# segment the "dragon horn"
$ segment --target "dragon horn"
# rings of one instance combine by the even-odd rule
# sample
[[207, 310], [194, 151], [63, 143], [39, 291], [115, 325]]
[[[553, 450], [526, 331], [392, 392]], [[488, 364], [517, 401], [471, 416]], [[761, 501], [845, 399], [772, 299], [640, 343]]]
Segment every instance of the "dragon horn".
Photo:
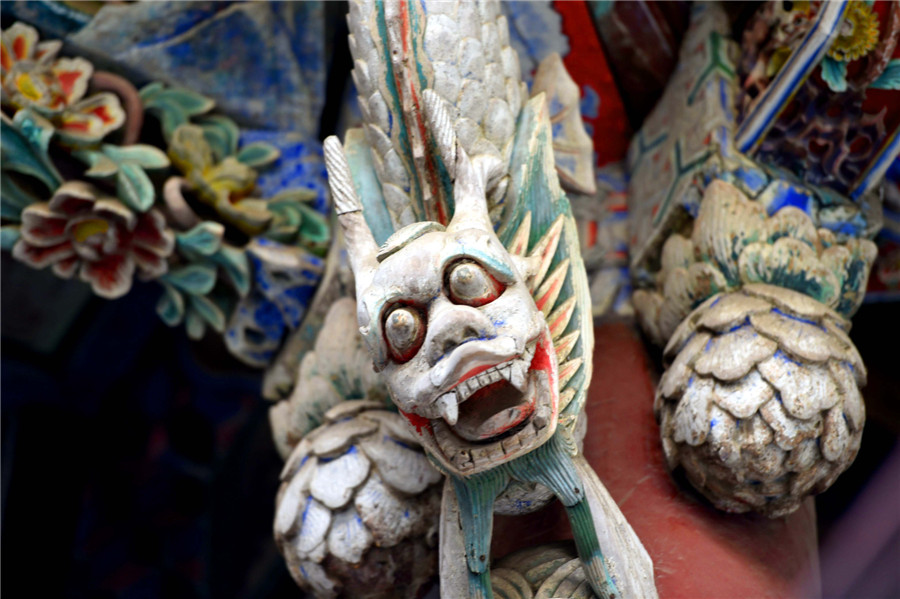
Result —
[[376, 258], [378, 247], [362, 212], [363, 208], [355, 189], [346, 157], [340, 140], [333, 135], [324, 140], [324, 155], [328, 176], [328, 181], [334, 203], [335, 210], [345, 238], [350, 264], [356, 279], [356, 288], [360, 293], [369, 287], [377, 266]]
[[466, 152], [457, 144], [455, 169], [456, 175], [454, 186], [454, 212], [453, 217], [447, 228], [448, 231], [471, 229], [479, 229], [485, 231], [493, 231], [488, 211], [485, 187], [485, 182], [488, 176], [489, 162], [480, 156], [474, 160], [470, 160]]

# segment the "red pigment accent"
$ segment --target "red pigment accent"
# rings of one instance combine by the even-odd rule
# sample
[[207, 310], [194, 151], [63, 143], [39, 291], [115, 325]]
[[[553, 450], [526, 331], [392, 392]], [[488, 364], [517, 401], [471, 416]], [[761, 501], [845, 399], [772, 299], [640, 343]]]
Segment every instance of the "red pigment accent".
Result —
[[566, 313], [562, 313], [557, 319], [552, 322], [554, 323], [549, 323], [549, 328], [550, 326], [551, 330], [555, 328], [558, 323], [562, 321], [566, 317]]
[[545, 346], [543, 338], [537, 345], [534, 357], [531, 364], [531, 370], [542, 370], [546, 372], [550, 375], [553, 369], [553, 364], [550, 355]]
[[4, 45], [0, 45], [0, 63], [4, 69], [8, 70], [12, 68], [12, 61]]
[[581, 118], [592, 126], [596, 166], [601, 166], [614, 161], [623, 160], [626, 156], [631, 135], [631, 130], [626, 117], [623, 101], [599, 36], [594, 26], [587, 3], [556, 0], [552, 6], [562, 19], [562, 29], [569, 42], [570, 50], [562, 59], [565, 67], [582, 92], [588, 87], [595, 91], [601, 99], [595, 116]]
[[95, 115], [99, 117], [104, 123], [108, 123], [113, 121], [113, 119], [109, 113], [107, 106], [103, 105], [104, 106], [99, 106], [91, 111]]
[[22, 60], [25, 55], [25, 46], [24, 48], [25, 40], [23, 37], [17, 37], [13, 43], [13, 52], [18, 60]]
[[586, 247], [593, 247], [596, 243], [597, 239], [598, 227], [596, 221], [590, 221], [587, 225], [587, 240]]
[[71, 120], [64, 123], [62, 128], [68, 130], [89, 131], [89, 126], [86, 122], [72, 121]]
[[433, 433], [431, 425], [427, 418], [425, 418], [416, 414], [406, 412], [402, 410], [399, 410], [400, 412], [416, 430], [416, 431], [420, 436], [424, 434], [422, 428], [426, 429], [428, 433]]
[[407, 37], [409, 33], [409, 24], [407, 4], [406, 0], [400, 0], [399, 9], [401, 16], [401, 23], [402, 41], [404, 56], [405, 58], [408, 54], [408, 48]]
[[69, 96], [81, 74], [79, 71], [71, 71], [67, 72], [62, 72], [57, 74], [57, 77], [61, 85], [63, 91], [66, 96]]
[[550, 383], [551, 402], [554, 418], [558, 412], [559, 399], [558, 378], [558, 374], [556, 370], [556, 361], [552, 359], [548, 346], [552, 348], [552, 342], [549, 338], [549, 334], [545, 333], [544, 337], [538, 342], [533, 360], [531, 364], [530, 370], [542, 370], [546, 372]]
[[561, 286], [564, 280], [560, 279], [537, 301], [536, 300], [536, 305], [539, 310], [543, 310], [543, 307], [551, 295], [555, 295], [554, 294]]

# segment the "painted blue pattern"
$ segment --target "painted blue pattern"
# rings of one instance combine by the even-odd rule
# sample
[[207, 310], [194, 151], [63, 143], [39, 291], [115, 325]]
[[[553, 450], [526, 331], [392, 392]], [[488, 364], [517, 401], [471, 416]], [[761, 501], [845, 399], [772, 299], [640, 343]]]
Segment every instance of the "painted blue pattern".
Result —
[[554, 52], [565, 58], [570, 49], [568, 39], [562, 32], [562, 19], [548, 0], [525, 2], [502, 2], [501, 7], [508, 20], [510, 45], [518, 54], [522, 78], [531, 89], [535, 68], [545, 57]]
[[283, 191], [298, 188], [306, 188], [316, 193], [316, 198], [311, 205], [319, 212], [327, 216], [331, 213], [328, 201], [327, 176], [324, 164], [321, 145], [318, 141], [305, 139], [296, 134], [259, 130], [242, 130], [240, 143], [241, 147], [250, 143], [261, 142], [269, 143], [280, 150], [281, 155], [276, 162], [259, 171], [257, 182], [257, 189], [260, 196], [269, 199]]
[[[302, 253], [298, 264], [287, 267], [266, 263], [264, 251], [258, 252], [251, 250], [246, 253], [250, 262], [253, 284], [249, 295], [242, 299], [228, 325], [226, 340], [231, 351], [250, 363], [264, 365], [274, 357], [286, 335], [299, 327], [319, 285], [324, 268], [324, 260], [310, 253]], [[302, 251], [268, 239], [258, 238], [257, 243], [263, 247], [291, 254], [289, 261], [294, 262], [293, 252]]]
[[214, 99], [219, 109], [243, 126], [297, 132], [310, 139], [317, 135], [324, 98], [326, 71], [324, 8], [321, 2], [232, 3], [233, 2], [148, 2], [104, 7], [87, 25], [67, 39], [73, 48], [100, 59], [98, 66], [115, 65], [119, 70], [126, 69], [135, 80], [159, 80], [174, 85], [186, 85]]

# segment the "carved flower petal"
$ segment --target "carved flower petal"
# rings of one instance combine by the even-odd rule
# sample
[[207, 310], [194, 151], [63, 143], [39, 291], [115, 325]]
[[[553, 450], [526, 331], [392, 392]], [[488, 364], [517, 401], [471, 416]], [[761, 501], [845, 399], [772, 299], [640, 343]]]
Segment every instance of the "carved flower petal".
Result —
[[121, 226], [128, 231], [132, 231], [137, 224], [138, 220], [137, 215], [121, 202], [113, 198], [102, 198], [97, 201], [92, 211], [99, 217]]
[[364, 524], [355, 508], [351, 505], [348, 509], [341, 511], [334, 516], [327, 540], [329, 552], [330, 554], [351, 564], [355, 564], [360, 562], [364, 554], [373, 543], [373, 536]]
[[173, 232], [166, 228], [166, 220], [162, 213], [156, 209], [152, 209], [139, 217], [136, 226], [133, 231], [133, 244], [161, 257], [166, 257], [172, 253], [175, 243], [175, 237]]
[[408, 536], [417, 532], [429, 523], [439, 510], [439, 502], [427, 503], [421, 502], [421, 496], [408, 496], [396, 492], [383, 482], [377, 472], [373, 472], [367, 481], [357, 492], [354, 498], [354, 504], [363, 521], [373, 534], [375, 542], [382, 547], [392, 547]]
[[715, 405], [712, 405], [710, 411], [710, 430], [707, 440], [714, 452], [721, 462], [733, 468], [739, 465], [741, 460], [741, 452], [737, 440], [737, 433], [736, 420], [731, 414]]
[[749, 315], [760, 312], [768, 312], [772, 306], [766, 301], [739, 293], [734, 293], [720, 297], [718, 301], [710, 305], [708, 309], [704, 312], [698, 321], [698, 325], [720, 332], [724, 332], [744, 323]]
[[421, 451], [409, 448], [402, 443], [382, 434], [381, 438], [371, 437], [360, 440], [360, 446], [366, 454], [375, 462], [378, 472], [385, 483], [393, 488], [405, 493], [416, 494], [421, 492], [430, 485], [441, 480], [441, 475], [430, 463]]
[[792, 206], [788, 206], [781, 209], [766, 221], [766, 229], [768, 240], [773, 242], [782, 237], [787, 237], [804, 242], [811, 248], [815, 248], [818, 242], [818, 234], [809, 216], [801, 209]]
[[4, 54], [9, 53], [3, 57], [3, 69], [9, 69], [16, 62], [32, 58], [38, 42], [39, 36], [36, 29], [22, 22], [16, 22], [3, 33], [2, 38], [4, 49]]
[[840, 298], [840, 282], [833, 272], [820, 262], [815, 250], [802, 241], [787, 237], [782, 237], [773, 244], [761, 243], [752, 243], [746, 246], [739, 259], [740, 279], [746, 283], [765, 283], [794, 290], [808, 295], [828, 306], [835, 306]]
[[61, 278], [68, 279], [72, 277], [76, 271], [80, 261], [77, 256], [72, 256], [56, 263], [52, 266], [54, 274]]
[[93, 290], [97, 295], [109, 299], [114, 299], [125, 295], [131, 288], [135, 267], [134, 261], [130, 254], [113, 254], [104, 256], [98, 260], [83, 263], [79, 275], [82, 280], [91, 284]]
[[786, 410], [791, 416], [801, 419], [809, 419], [822, 410], [828, 409], [835, 405], [841, 397], [837, 386], [828, 369], [822, 365], [797, 362], [778, 349], [772, 357], [759, 363], [758, 368], [763, 377], [779, 391]]
[[72, 105], [83, 97], [86, 91], [89, 80], [93, 72], [93, 67], [89, 61], [79, 57], [74, 58], [62, 58], [54, 62], [52, 70], [58, 81], [67, 105]]
[[301, 523], [299, 534], [296, 541], [296, 548], [301, 558], [305, 558], [315, 551], [325, 540], [326, 534], [330, 526], [332, 517], [330, 510], [311, 497], [309, 497], [300, 519]]
[[843, 412], [851, 431], [861, 431], [865, 420], [865, 407], [855, 379], [850, 364], [831, 361], [829, 365], [830, 372], [837, 382], [843, 396]]
[[14, 245], [12, 253], [14, 258], [29, 265], [34, 268], [42, 268], [73, 256], [76, 254], [71, 243], [67, 241], [54, 246], [46, 247], [40, 247], [29, 244], [25, 239], [21, 239]]
[[59, 51], [62, 47], [62, 40], [48, 40], [50, 41], [41, 42], [37, 44], [34, 56], [34, 59], [42, 65], [48, 64], [55, 59]]
[[734, 381], [746, 375], [754, 365], [772, 356], [778, 347], [775, 342], [757, 333], [749, 326], [745, 325], [733, 331], [720, 335], [711, 338], [694, 364], [695, 370], [702, 375], [711, 375], [722, 381]]
[[691, 367], [695, 358], [703, 349], [711, 337], [707, 332], [695, 333], [685, 344], [683, 348], [677, 353], [675, 359], [663, 375], [658, 388], [664, 398], [671, 399], [681, 394], [686, 387], [692, 374]]
[[736, 186], [721, 180], [715, 180], [706, 189], [698, 216], [692, 234], [692, 241], [699, 257], [708, 260], [717, 265], [729, 283], [736, 283], [738, 275], [738, 257], [746, 244], [758, 241], [762, 238], [765, 225], [765, 210], [759, 203], [749, 201]]
[[313, 452], [319, 456], [329, 456], [338, 452], [343, 453], [348, 446], [362, 436], [368, 435], [377, 429], [376, 423], [360, 418], [352, 418], [334, 424], [322, 430], [313, 443]]
[[65, 232], [67, 220], [65, 216], [53, 211], [48, 203], [40, 202], [26, 207], [21, 216], [22, 220], [20, 231], [23, 239], [33, 246], [44, 247], [56, 246], [66, 240]]
[[810, 418], [806, 419], [796, 418], [790, 415], [778, 398], [773, 398], [760, 408], [760, 413], [765, 421], [770, 425], [775, 434], [775, 442], [782, 449], [787, 451], [796, 448], [801, 441], [807, 439], [814, 439], [822, 432], [822, 419], [820, 414], [816, 413]]
[[752, 417], [758, 408], [774, 397], [774, 390], [761, 376], [757, 370], [753, 369], [749, 374], [739, 380], [732, 383], [717, 383], [714, 394], [714, 401], [736, 417], [744, 419]]
[[750, 317], [753, 327], [762, 334], [778, 342], [779, 346], [789, 353], [802, 359], [817, 362], [825, 361], [830, 357], [841, 358], [843, 353], [842, 349], [836, 338], [829, 334], [824, 326], [775, 309], [768, 312], [755, 314]]
[[124, 123], [125, 115], [117, 96], [109, 92], [105, 92], [88, 97], [73, 105], [58, 118], [58, 132], [64, 138], [78, 142], [96, 142], [112, 131], [117, 129]]
[[701, 445], [706, 439], [709, 431], [711, 401], [714, 382], [705, 378], [694, 377], [689, 382], [686, 390], [676, 408], [674, 422], [674, 441], [683, 442], [693, 446]]
[[351, 499], [353, 492], [366, 478], [370, 471], [371, 463], [354, 445], [345, 454], [338, 458], [328, 461], [319, 457], [319, 462], [310, 486], [310, 492], [319, 501], [329, 508], [336, 509], [342, 507]]
[[295, 476], [286, 487], [278, 500], [274, 525], [275, 533], [279, 535], [286, 535], [291, 533], [300, 522], [300, 516], [307, 503], [308, 498], [304, 493], [305, 489], [303, 488], [305, 480], [299, 476]]
[[849, 457], [846, 451], [849, 445], [850, 439], [850, 434], [843, 414], [840, 406], [835, 406], [827, 412], [824, 423], [821, 440], [821, 451], [826, 460], [833, 462], [845, 460]]
[[687, 269], [693, 261], [694, 257], [694, 249], [691, 240], [677, 233], [670, 236], [663, 245], [661, 257], [661, 261], [660, 276], [662, 280], [667, 279], [669, 273], [678, 268], [682, 268]]
[[336, 597], [340, 589], [336, 583], [330, 578], [323, 567], [319, 564], [313, 561], [302, 561], [298, 566], [299, 575], [302, 576], [304, 585], [308, 584], [312, 589], [314, 596], [321, 597]]
[[54, 194], [49, 203], [50, 210], [70, 216], [82, 211], [92, 208], [98, 195], [98, 191], [94, 186], [84, 182], [78, 181], [69, 181], [60, 186]]

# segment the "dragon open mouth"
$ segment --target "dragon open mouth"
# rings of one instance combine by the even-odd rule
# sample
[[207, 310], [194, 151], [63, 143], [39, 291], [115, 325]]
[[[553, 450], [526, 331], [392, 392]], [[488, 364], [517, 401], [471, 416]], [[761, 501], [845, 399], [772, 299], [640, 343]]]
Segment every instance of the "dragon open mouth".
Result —
[[472, 442], [486, 441], [502, 435], [523, 423], [535, 410], [535, 390], [529, 375], [534, 356], [536, 343], [531, 343], [520, 358], [509, 360], [495, 366], [467, 373], [451, 392], [442, 397], [443, 406], [451, 405], [450, 414], [443, 410], [444, 419], [454, 432], [462, 438]]
[[479, 470], [489, 462], [498, 463], [529, 450], [543, 442], [555, 429], [557, 398], [555, 365], [548, 354], [554, 350], [549, 337], [540, 336], [528, 345], [521, 356], [492, 366], [483, 366], [467, 372], [454, 387], [436, 400], [441, 417], [431, 419], [430, 423], [436, 443], [444, 457], [462, 471]]

